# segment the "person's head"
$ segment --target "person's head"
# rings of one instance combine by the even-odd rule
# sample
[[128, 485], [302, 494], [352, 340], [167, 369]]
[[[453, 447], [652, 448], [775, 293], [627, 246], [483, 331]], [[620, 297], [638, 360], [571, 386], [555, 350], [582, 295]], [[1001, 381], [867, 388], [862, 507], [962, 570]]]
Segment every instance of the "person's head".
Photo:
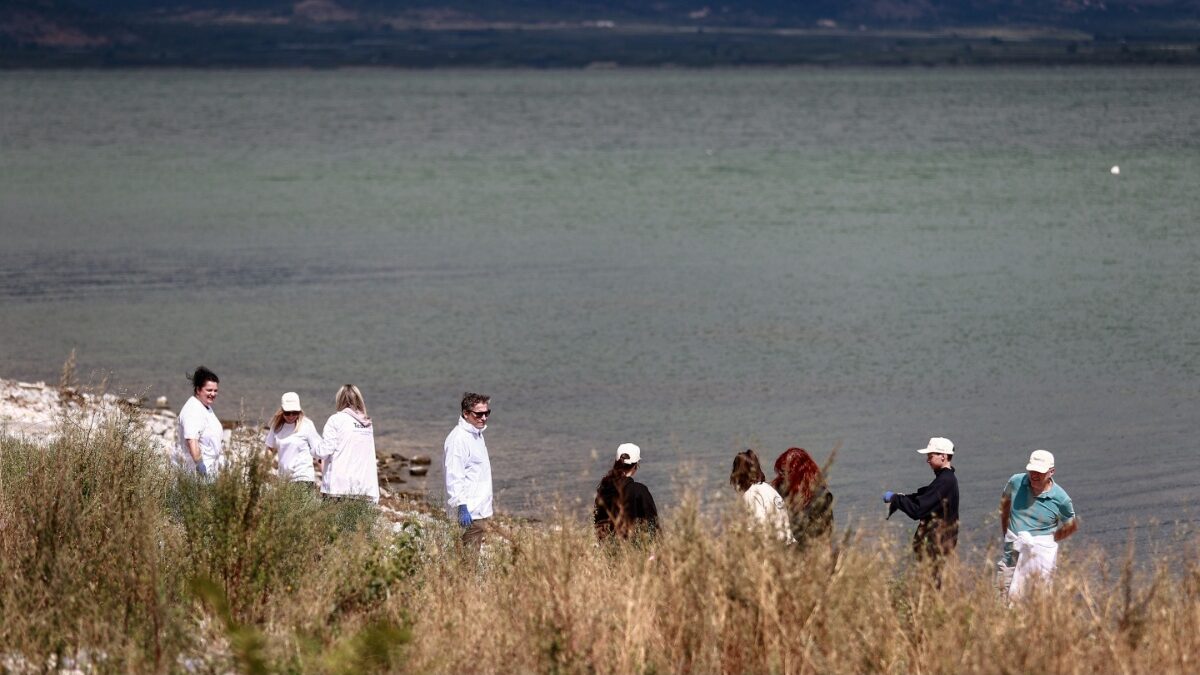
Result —
[[298, 394], [294, 392], [288, 392], [282, 395], [280, 408], [276, 412], [271, 419], [270, 426], [274, 431], [278, 432], [284, 424], [292, 424], [298, 427], [300, 422], [303, 418], [303, 414]]
[[215, 373], [202, 365], [197, 367], [190, 377], [192, 384], [195, 397], [210, 408], [218, 395], [219, 387], [219, 379]]
[[753, 485], [765, 481], [765, 476], [756, 453], [750, 448], [735, 455], [730, 476], [730, 484], [736, 487], [740, 492], [744, 492]]
[[936, 471], [950, 466], [954, 452], [954, 445], [949, 439], [940, 437], [934, 437], [929, 440], [929, 444], [924, 448], [917, 451], [925, 456], [926, 461], [932, 470]]
[[364, 398], [360, 390], [354, 384], [344, 384], [339, 389], [335, 398], [335, 409], [339, 411], [350, 408], [366, 416], [367, 412]]
[[772, 483], [777, 490], [790, 499], [799, 500], [802, 505], [807, 505], [812, 499], [814, 490], [823, 483], [820, 468], [808, 453], [803, 448], [791, 447], [778, 457], [774, 465], [776, 476]]
[[491, 412], [489, 396], [471, 392], [465, 392], [461, 400], [461, 415], [468, 423], [478, 429], [485, 428]]
[[1032, 452], [1026, 467], [1026, 471], [1033, 489], [1035, 493], [1041, 493], [1050, 487], [1055, 470], [1055, 460], [1053, 454], [1046, 450], [1039, 449]]
[[601, 491], [608, 485], [612, 485], [617, 478], [624, 476], [633, 476], [637, 471], [640, 465], [641, 453], [640, 447], [631, 443], [622, 443], [617, 447], [615, 460], [610, 470], [602, 479], [598, 487]]

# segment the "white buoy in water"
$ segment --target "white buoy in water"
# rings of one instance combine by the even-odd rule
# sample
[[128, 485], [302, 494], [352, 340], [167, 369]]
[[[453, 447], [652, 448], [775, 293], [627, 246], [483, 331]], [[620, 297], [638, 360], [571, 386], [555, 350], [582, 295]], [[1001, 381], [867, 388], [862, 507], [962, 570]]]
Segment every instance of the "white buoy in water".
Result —
[[1118, 165], [1114, 165], [1110, 170], [1111, 174], [1114, 175], [1119, 175], [1120, 173], [1120, 168]]

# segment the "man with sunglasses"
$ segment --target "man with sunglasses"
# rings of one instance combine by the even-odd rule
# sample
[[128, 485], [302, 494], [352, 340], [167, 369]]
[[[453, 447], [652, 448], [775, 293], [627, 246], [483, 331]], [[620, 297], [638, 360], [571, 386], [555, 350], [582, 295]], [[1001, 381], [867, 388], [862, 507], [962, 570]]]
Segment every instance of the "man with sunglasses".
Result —
[[1053, 480], [1055, 469], [1055, 457], [1049, 451], [1039, 449], [1032, 452], [1024, 472], [1013, 475], [1003, 488], [1000, 506], [1000, 523], [1004, 536], [1003, 555], [997, 566], [997, 588], [1002, 597], [1011, 602], [1018, 598], [1036, 575], [1049, 581], [1055, 568], [1059, 542], [1072, 535], [1079, 527], [1072, 501], [1064, 489]]
[[493, 497], [490, 461], [483, 434], [490, 416], [490, 397], [467, 391], [461, 401], [461, 413], [455, 427], [446, 438], [444, 445], [444, 464], [448, 505], [463, 529], [462, 541], [464, 545], [478, 554], [493, 511]]

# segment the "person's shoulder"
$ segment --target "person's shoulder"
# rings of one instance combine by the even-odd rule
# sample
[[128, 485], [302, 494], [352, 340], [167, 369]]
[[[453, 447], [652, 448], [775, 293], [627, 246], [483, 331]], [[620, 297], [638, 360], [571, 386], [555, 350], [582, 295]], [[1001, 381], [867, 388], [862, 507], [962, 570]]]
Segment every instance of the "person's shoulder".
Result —
[[1026, 473], [1022, 472], [1011, 475], [1007, 482], [1009, 485], [1018, 486], [1026, 476]]
[[297, 431], [302, 432], [310, 431], [316, 433], [316, 426], [314, 421], [310, 417], [305, 416], [302, 420]]
[[211, 411], [193, 396], [188, 399], [180, 410], [179, 417], [192, 419], [204, 417]]
[[650, 492], [647, 486], [640, 482], [631, 479], [626, 486], [626, 493], [633, 493], [649, 495]]
[[1061, 501], [1070, 502], [1071, 498], [1063, 487], [1056, 481], [1052, 485], [1051, 493], [1050, 493], [1053, 498]]

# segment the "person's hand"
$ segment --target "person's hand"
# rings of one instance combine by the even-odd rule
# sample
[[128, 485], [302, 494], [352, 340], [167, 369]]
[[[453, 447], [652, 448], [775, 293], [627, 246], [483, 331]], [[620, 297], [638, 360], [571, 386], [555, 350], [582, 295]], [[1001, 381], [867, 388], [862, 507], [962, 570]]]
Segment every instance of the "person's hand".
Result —
[[885, 491], [882, 496], [882, 501], [886, 503], [890, 503], [893, 499], [895, 497], [896, 493], [892, 491]]
[[196, 462], [196, 470], [198, 475], [202, 477], [207, 477], [208, 473], [207, 469], [203, 461]]
[[468, 528], [472, 525], [472, 519], [466, 505], [463, 504], [458, 506], [458, 521], [461, 527]]

